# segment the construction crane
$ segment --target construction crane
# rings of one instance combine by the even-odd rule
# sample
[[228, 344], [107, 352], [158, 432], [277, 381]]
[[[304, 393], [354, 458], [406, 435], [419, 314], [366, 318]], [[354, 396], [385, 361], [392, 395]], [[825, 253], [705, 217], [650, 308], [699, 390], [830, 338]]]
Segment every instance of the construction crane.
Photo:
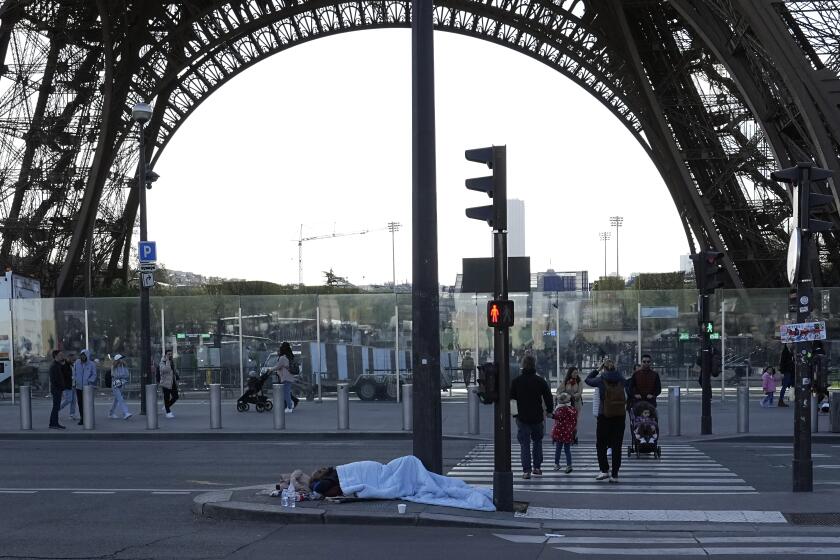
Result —
[[303, 237], [303, 224], [300, 225], [300, 234], [298, 240], [298, 253], [299, 275], [299, 286], [303, 287], [303, 274], [302, 255], [303, 243], [308, 241], [335, 238], [348, 236], [363, 235], [373, 231], [378, 231], [387, 229], [388, 228], [368, 229], [354, 232], [338, 233], [334, 233], [326, 235]]

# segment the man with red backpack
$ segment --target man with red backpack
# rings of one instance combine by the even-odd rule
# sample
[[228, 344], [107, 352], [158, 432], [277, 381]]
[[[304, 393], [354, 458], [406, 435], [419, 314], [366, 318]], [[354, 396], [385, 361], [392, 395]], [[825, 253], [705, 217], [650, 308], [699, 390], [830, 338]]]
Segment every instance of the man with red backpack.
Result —
[[[609, 483], [617, 483], [622, 455], [623, 437], [625, 429], [626, 399], [626, 381], [620, 372], [616, 370], [614, 362], [607, 358], [602, 364], [599, 370], [593, 370], [585, 380], [586, 384], [597, 389], [595, 397], [600, 400], [600, 407], [597, 419], [596, 436], [596, 447], [600, 473], [595, 478], [599, 481], [609, 479]], [[611, 449], [612, 470], [607, 457], [607, 449]]]

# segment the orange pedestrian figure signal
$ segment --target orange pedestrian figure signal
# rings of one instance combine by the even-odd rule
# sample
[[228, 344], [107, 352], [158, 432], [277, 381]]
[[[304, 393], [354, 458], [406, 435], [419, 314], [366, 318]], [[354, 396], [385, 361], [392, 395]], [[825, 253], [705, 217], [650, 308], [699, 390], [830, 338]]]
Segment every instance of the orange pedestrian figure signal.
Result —
[[505, 328], [513, 326], [514, 320], [514, 302], [511, 300], [490, 300], [487, 305], [487, 323], [489, 327], [501, 328]]

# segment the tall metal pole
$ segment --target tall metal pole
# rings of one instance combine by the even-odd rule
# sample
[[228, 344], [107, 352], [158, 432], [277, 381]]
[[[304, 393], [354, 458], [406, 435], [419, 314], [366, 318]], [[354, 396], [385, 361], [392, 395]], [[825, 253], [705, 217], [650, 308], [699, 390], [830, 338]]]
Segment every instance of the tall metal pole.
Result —
[[[141, 280], [140, 285], [141, 350], [140, 356], [142, 385], [151, 384], [153, 380], [151, 373], [150, 311], [149, 290]], [[146, 179], [146, 158], [144, 140], [144, 122], [139, 122], [139, 158], [137, 187], [139, 191], [140, 228], [140, 241], [147, 241], [147, 224], [146, 191], [145, 185]], [[147, 414], [145, 391], [141, 391], [141, 414]], [[155, 414], [154, 409], [148, 413]]]
[[442, 473], [442, 438], [440, 362], [439, 299], [437, 234], [434, 79], [433, 0], [412, 0], [412, 253], [412, 308], [413, 434], [413, 452], [429, 471]]
[[608, 274], [607, 269], [607, 242], [611, 236], [611, 232], [599, 232], [599, 237], [604, 243], [604, 277], [607, 277]]
[[395, 369], [396, 375], [395, 379], [396, 387], [396, 400], [399, 404], [401, 398], [400, 369], [399, 350], [399, 313], [395, 269], [395, 232], [399, 230], [401, 224], [397, 222], [388, 222], [388, 228], [392, 235], [392, 283], [394, 295], [395, 317]]
[[619, 238], [618, 240], [619, 227], [621, 227], [623, 223], [623, 217], [619, 216], [612, 216], [610, 219], [610, 224], [616, 228], [616, 276], [620, 276], [619, 267]]
[[701, 382], [702, 386], [701, 401], [701, 435], [707, 435], [712, 434], [712, 425], [711, 406], [712, 392], [711, 385], [712, 351], [709, 334], [705, 326], [709, 323], [710, 304], [708, 295], [700, 294], [699, 299], [699, 303], [701, 318]]
[[558, 389], [561, 384], [561, 375], [560, 366], [561, 362], [560, 355], [560, 344], [559, 329], [560, 325], [559, 322], [560, 318], [559, 305], [559, 293], [556, 294], [555, 313], [555, 323], [556, 327], [555, 332], [555, 345], [556, 361], [557, 383]]

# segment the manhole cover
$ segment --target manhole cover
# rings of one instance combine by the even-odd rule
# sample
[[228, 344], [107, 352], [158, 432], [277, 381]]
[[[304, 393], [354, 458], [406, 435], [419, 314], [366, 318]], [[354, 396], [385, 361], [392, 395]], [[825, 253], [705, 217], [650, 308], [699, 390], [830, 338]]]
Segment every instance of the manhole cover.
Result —
[[840, 526], [840, 513], [787, 513], [789, 514], [784, 514], [790, 523], [798, 525], [833, 526]]

